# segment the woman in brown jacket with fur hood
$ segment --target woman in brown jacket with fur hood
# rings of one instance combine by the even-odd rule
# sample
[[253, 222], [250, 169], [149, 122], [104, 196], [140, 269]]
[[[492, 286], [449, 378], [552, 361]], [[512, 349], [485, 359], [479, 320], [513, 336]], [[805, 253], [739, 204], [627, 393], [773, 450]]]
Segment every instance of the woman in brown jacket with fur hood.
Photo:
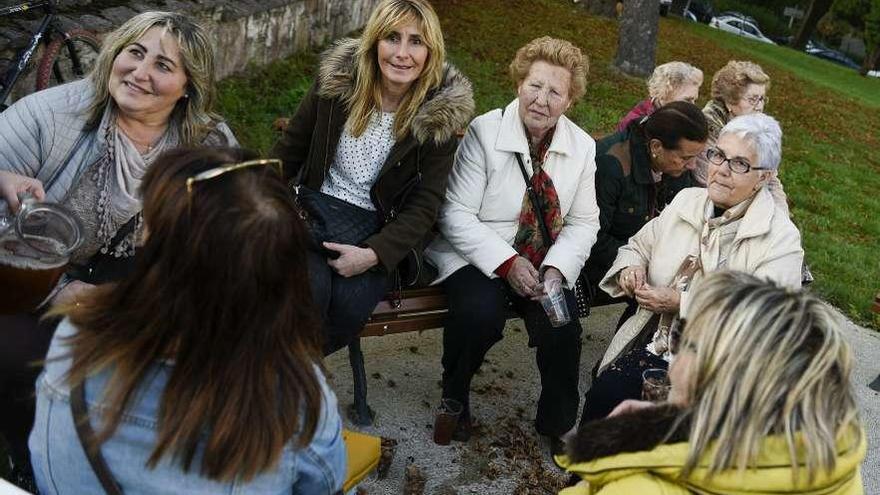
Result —
[[320, 191], [328, 202], [344, 201], [346, 210], [354, 207], [374, 213], [376, 228], [356, 245], [317, 241], [310, 255], [309, 267], [313, 298], [325, 321], [325, 354], [345, 346], [357, 334], [388, 288], [389, 276], [412, 250], [420, 251], [428, 239], [446, 188], [446, 183], [457, 144], [457, 132], [466, 126], [474, 110], [470, 81], [445, 62], [445, 50], [437, 16], [426, 0], [382, 0], [374, 10], [360, 38], [339, 40], [323, 54], [318, 77], [273, 151], [284, 162], [285, 174], [312, 191]]

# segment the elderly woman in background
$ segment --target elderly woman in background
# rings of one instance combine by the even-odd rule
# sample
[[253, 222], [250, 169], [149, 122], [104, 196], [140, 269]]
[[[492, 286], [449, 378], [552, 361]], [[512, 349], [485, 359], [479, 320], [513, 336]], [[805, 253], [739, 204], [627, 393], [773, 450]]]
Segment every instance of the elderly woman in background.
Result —
[[[365, 237], [349, 244], [317, 238], [310, 255], [310, 276], [314, 298], [325, 322], [325, 353], [329, 354], [351, 342], [389, 288], [389, 279], [410, 252], [420, 253], [431, 237], [458, 141], [457, 133], [466, 126], [474, 107], [470, 82], [445, 60], [445, 48], [439, 21], [431, 5], [426, 0], [382, 0], [375, 8], [359, 39], [341, 39], [323, 54], [317, 80], [301, 104], [274, 151], [290, 177], [300, 177], [298, 184], [318, 193], [316, 201], [341, 205], [339, 210], [364, 219]], [[337, 216], [326, 221], [345, 221]]]
[[860, 466], [866, 454], [866, 443], [851, 382], [852, 355], [844, 336], [845, 319], [814, 295], [784, 288], [743, 273], [721, 272], [707, 276], [697, 287], [676, 357], [670, 366], [671, 392], [665, 405], [630, 400], [620, 405], [610, 418], [586, 424], [568, 444], [568, 457], [562, 460], [569, 470], [587, 482], [562, 491], [560, 495], [599, 494], [744, 493], [863, 494]]
[[[54, 310], [66, 316], [53, 340], [45, 370], [38, 382], [37, 414], [30, 442], [40, 494], [111, 492], [84, 452], [94, 447], [121, 493], [258, 494], [335, 494], [341, 488], [346, 474], [345, 450], [336, 400], [321, 370], [320, 325], [310, 303], [306, 252], [309, 236], [282, 176], [280, 160], [258, 160], [254, 154], [238, 149], [181, 148], [162, 155], [142, 179], [144, 221], [150, 232], [132, 272], [116, 284], [105, 284], [81, 296], [78, 302]], [[99, 435], [79, 435], [85, 425]]]
[[[139, 242], [143, 231], [139, 186], [145, 173], [161, 153], [182, 144], [237, 145], [231, 131], [212, 110], [214, 95], [214, 66], [212, 42], [201, 27], [183, 15], [165, 12], [144, 12], [131, 19], [107, 36], [89, 78], [59, 86], [22, 98], [0, 115], [0, 194], [14, 212], [19, 206], [19, 194], [29, 193], [38, 199], [62, 203], [77, 217], [83, 228], [83, 243], [70, 255], [72, 267], [57, 285], [53, 297], [55, 302], [72, 302], [89, 286], [120, 276]], [[44, 357], [56, 323], [38, 323], [38, 313], [0, 316], [5, 345], [0, 346], [2, 412], [0, 422], [18, 467], [28, 467], [25, 440], [33, 417], [32, 404], [33, 386], [38, 370], [29, 368], [27, 363]]]
[[798, 229], [772, 199], [766, 185], [781, 160], [781, 129], [774, 119], [761, 113], [734, 118], [722, 130], [716, 144], [707, 151], [710, 165], [707, 188], [691, 188], [681, 191], [661, 215], [648, 223], [619, 250], [617, 257], [601, 283], [601, 288], [614, 297], [626, 295], [634, 297], [639, 307], [614, 336], [598, 368], [599, 374], [587, 395], [581, 422], [605, 417], [620, 401], [640, 396], [643, 369], [666, 367], [670, 356], [668, 340], [679, 319], [689, 313], [687, 300], [692, 282], [713, 271], [720, 269], [740, 270], [791, 287], [800, 288], [803, 253]]
[[627, 129], [602, 139], [597, 144], [596, 194], [600, 213], [600, 229], [584, 271], [591, 287], [591, 294], [602, 300], [604, 293], [596, 289], [617, 255], [617, 251], [643, 226], [660, 212], [683, 189], [694, 185], [689, 172], [695, 167], [695, 157], [703, 151], [707, 135], [706, 121], [700, 109], [691, 103], [675, 101], [665, 105], [645, 119], [632, 122]]
[[703, 80], [703, 74], [701, 70], [684, 62], [674, 61], [657, 66], [648, 80], [647, 84], [649, 97], [632, 108], [618, 124], [617, 129], [619, 133], [625, 131], [631, 122], [640, 120], [644, 117], [650, 115], [660, 108], [668, 103], [676, 101], [684, 101], [692, 104], [696, 103]]
[[[705, 106], [703, 110], [709, 124], [709, 137], [707, 143], [707, 149], [713, 146], [722, 128], [734, 117], [763, 112], [766, 104], [769, 100], [767, 93], [770, 87], [770, 78], [759, 65], [748, 61], [730, 61], [712, 77], [711, 99]], [[789, 215], [787, 200], [781, 183], [774, 172], [768, 182], [768, 187], [779, 208]], [[697, 183], [706, 186], [709, 164], [704, 155], [698, 158], [696, 169], [692, 173]]]
[[[442, 235], [425, 252], [438, 269], [451, 308], [444, 331], [442, 396], [460, 401], [464, 407], [454, 439], [468, 440], [472, 421], [469, 397], [471, 379], [479, 369], [488, 350], [501, 339], [509, 300], [525, 320], [530, 346], [537, 347], [537, 363], [543, 383], [535, 424], [539, 433], [549, 436], [555, 452], [562, 447], [557, 438], [572, 428], [577, 416], [581, 325], [575, 315], [567, 325], [554, 329], [536, 298], [543, 293], [542, 283], [561, 280], [570, 314], [577, 315], [573, 287], [600, 227], [595, 197], [595, 142], [563, 114], [584, 95], [588, 61], [578, 48], [564, 40], [542, 36], [519, 49], [509, 69], [518, 95], [505, 109], [495, 109], [473, 120], [458, 150], [439, 224]], [[541, 212], [536, 212], [526, 186], [535, 191]], [[542, 214], [551, 239], [544, 238], [538, 215]]]

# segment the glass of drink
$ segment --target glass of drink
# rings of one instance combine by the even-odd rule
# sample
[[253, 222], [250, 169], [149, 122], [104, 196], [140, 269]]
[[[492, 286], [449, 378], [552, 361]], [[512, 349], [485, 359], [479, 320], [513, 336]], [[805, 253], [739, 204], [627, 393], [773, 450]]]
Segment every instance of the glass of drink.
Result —
[[540, 297], [540, 301], [549, 319], [551, 324], [554, 328], [563, 326], [569, 323], [571, 319], [562, 285], [562, 280], [557, 278], [544, 281], [543, 286], [544, 294]]
[[454, 399], [445, 398], [441, 400], [441, 404], [437, 412], [434, 425], [433, 440], [437, 445], [447, 445], [451, 442], [452, 436], [457, 426], [460, 415], [463, 409], [462, 403]]
[[30, 311], [46, 298], [65, 269], [71, 252], [79, 246], [82, 240], [80, 224], [69, 211], [59, 205], [50, 203], [39, 203], [30, 199], [22, 202], [22, 206], [14, 216], [7, 211], [0, 213], [0, 277], [0, 286], [8, 289], [0, 300], [0, 314], [11, 314]]
[[643, 379], [642, 386], [642, 400], [653, 402], [662, 402], [667, 400], [671, 388], [671, 384], [669, 379], [667, 370], [658, 368], [652, 368], [644, 371], [642, 375]]

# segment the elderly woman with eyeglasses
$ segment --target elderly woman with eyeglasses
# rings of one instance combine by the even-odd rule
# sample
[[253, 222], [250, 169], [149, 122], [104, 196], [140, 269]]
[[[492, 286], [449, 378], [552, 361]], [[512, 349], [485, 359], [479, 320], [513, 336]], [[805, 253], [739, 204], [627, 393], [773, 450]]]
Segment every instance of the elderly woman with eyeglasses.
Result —
[[[707, 141], [707, 150], [713, 146], [722, 128], [734, 117], [756, 113], [762, 113], [769, 100], [767, 93], [770, 87], [770, 78], [759, 65], [752, 62], [731, 60], [714, 75], [711, 84], [711, 100], [702, 108], [709, 125], [709, 137]], [[780, 209], [789, 214], [787, 198], [775, 170], [768, 180], [768, 188]], [[707, 185], [709, 163], [704, 155], [697, 159], [697, 165], [692, 174], [698, 184]]]
[[707, 188], [685, 188], [658, 217], [649, 222], [620, 249], [616, 259], [599, 286], [614, 298], [627, 295], [635, 298], [639, 306], [635, 314], [624, 323], [615, 335], [598, 368], [599, 373], [586, 397], [582, 421], [604, 418], [620, 401], [640, 396], [642, 370], [649, 368], [665, 368], [670, 357], [668, 338], [688, 309], [689, 287], [707, 273], [722, 269], [738, 270], [796, 288], [800, 288], [803, 253], [799, 231], [773, 199], [767, 188], [768, 181], [780, 164], [782, 131], [774, 118], [759, 113], [734, 118], [721, 130], [717, 143], [707, 151], [709, 166]]

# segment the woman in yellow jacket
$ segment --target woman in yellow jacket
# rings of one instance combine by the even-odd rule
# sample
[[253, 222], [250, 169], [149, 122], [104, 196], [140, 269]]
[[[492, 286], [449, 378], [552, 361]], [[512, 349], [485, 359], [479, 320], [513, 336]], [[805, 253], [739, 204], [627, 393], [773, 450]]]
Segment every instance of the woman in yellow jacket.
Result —
[[841, 331], [845, 321], [831, 308], [811, 294], [782, 288], [748, 275], [734, 272], [714, 272], [698, 285], [691, 300], [687, 327], [676, 341], [678, 350], [669, 370], [672, 387], [667, 403], [624, 401], [608, 418], [586, 424], [567, 444], [567, 455], [556, 459], [582, 479], [578, 484], [562, 491], [561, 495], [674, 494], [863, 494], [860, 465], [865, 455], [866, 443], [850, 384], [852, 357]]

